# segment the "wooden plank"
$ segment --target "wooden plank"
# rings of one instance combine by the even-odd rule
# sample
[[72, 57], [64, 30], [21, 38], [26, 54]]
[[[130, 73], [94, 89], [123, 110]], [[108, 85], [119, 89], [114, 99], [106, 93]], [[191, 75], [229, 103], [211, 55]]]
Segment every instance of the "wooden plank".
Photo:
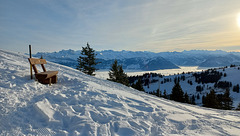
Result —
[[39, 73], [38, 72], [38, 71], [35, 65], [32, 65], [32, 67], [34, 70], [35, 74]]
[[40, 64], [47, 64], [46, 60], [44, 59], [30, 58], [28, 58], [29, 61], [31, 65]]
[[46, 72], [46, 69], [44, 65], [42, 64], [41, 64], [43, 71]]
[[57, 75], [56, 75], [52, 77], [52, 83], [57, 83]]
[[38, 79], [39, 82], [43, 84], [47, 84], [51, 85], [52, 84], [57, 83], [57, 75], [56, 75], [52, 77], [47, 79]]
[[51, 79], [38, 79], [39, 82], [43, 84], [49, 84], [50, 80]]
[[47, 79], [52, 77], [58, 74], [58, 71], [45, 71], [47, 72], [43, 72], [35, 74], [36, 78], [39, 79]]

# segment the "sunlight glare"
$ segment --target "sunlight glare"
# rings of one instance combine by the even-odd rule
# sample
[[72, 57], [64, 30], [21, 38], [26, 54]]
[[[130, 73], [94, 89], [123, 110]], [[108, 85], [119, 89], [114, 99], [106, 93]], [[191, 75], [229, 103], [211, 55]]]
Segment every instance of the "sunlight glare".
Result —
[[240, 13], [238, 13], [237, 20], [238, 27], [240, 28]]

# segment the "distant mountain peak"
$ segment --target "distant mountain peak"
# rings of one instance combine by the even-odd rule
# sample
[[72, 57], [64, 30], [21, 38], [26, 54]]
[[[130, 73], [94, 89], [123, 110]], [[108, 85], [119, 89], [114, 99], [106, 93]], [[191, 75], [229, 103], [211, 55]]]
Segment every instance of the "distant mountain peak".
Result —
[[[110, 64], [111, 66], [112, 60], [116, 59], [120, 61], [123, 64], [127, 62], [130, 64], [132, 69], [134, 64], [137, 62], [129, 61], [135, 58], [141, 58], [149, 61], [150, 60], [158, 58], [156, 57], [161, 57], [165, 59], [168, 64], [172, 63], [172, 64], [180, 66], [203, 66], [201, 65], [208, 66], [206, 65], [213, 66], [224, 66], [230, 64], [240, 64], [240, 52], [228, 52], [220, 50], [216, 50], [212, 51], [208, 50], [188, 50], [190, 51], [185, 50], [181, 52], [173, 51], [175, 52], [162, 52], [156, 53], [148, 51], [130, 51], [124, 50], [120, 51], [109, 50], [105, 50], [101, 51], [96, 51], [97, 56], [96, 57], [105, 63], [102, 63], [101, 68], [108, 68]], [[67, 65], [73, 67], [75, 67], [76, 60], [79, 56], [81, 51], [79, 50], [75, 51], [71, 49], [67, 49], [69, 50], [62, 50], [58, 52], [49, 53], [45, 53], [43, 52], [35, 54], [34, 56], [47, 58], [52, 61], [58, 63]], [[165, 67], [168, 68], [176, 68], [176, 66], [172, 67]], [[214, 60], [219, 63], [216, 63], [212, 60]], [[130, 68], [127, 65], [126, 68]], [[223, 55], [224, 59], [221, 58]], [[137, 67], [140, 68], [139, 64]], [[159, 66], [155, 66], [158, 67], [159, 69]], [[61, 60], [58, 59], [61, 58]], [[227, 60], [225, 61], [222, 60]], [[160, 66], [160, 61], [159, 64]], [[164, 67], [163, 65], [162, 68]]]

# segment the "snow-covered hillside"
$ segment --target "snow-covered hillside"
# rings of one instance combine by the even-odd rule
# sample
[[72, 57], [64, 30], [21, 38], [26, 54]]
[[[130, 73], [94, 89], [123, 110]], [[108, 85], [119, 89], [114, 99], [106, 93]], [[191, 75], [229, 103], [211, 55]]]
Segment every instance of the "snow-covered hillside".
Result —
[[[200, 72], [186, 72], [183, 74], [178, 74], [160, 77], [156, 76], [157, 77], [150, 76], [150, 78], [143, 78], [142, 80], [148, 79], [150, 81], [148, 85], [143, 86], [146, 92], [151, 92], [156, 91], [159, 87], [162, 94], [165, 90], [168, 95], [171, 94], [172, 89], [175, 84], [174, 81], [175, 78], [180, 78], [180, 82], [179, 82], [183, 91], [188, 93], [189, 96], [195, 96], [196, 104], [198, 105], [202, 105], [202, 96], [206, 96], [206, 94], [210, 92], [213, 88], [217, 94], [223, 94], [228, 87], [225, 88], [215, 87], [215, 83], [208, 83], [196, 82], [196, 78], [192, 75], [195, 73], [202, 73]], [[218, 82], [224, 82], [226, 81], [231, 83], [232, 85], [229, 87], [230, 91], [230, 97], [232, 98], [233, 102], [233, 107], [236, 108], [240, 102], [240, 93], [235, 91], [235, 93], [233, 90], [234, 86], [240, 85], [240, 79], [239, 81], [240, 73], [240, 66], [232, 67], [227, 66], [229, 67], [219, 68], [215, 68], [216, 71], [222, 73], [222, 75]], [[201, 91], [197, 91], [196, 89], [197, 85], [203, 89]], [[184, 80], [180, 77], [184, 76]], [[226, 76], [223, 75], [226, 74]], [[199, 96], [199, 98], [196, 97]], [[208, 69], [204, 70], [205, 71]], [[155, 82], [150, 82], [153, 81]]]
[[50, 62], [45, 66], [49, 70], [59, 70], [58, 83], [51, 86], [41, 84], [33, 80], [30, 80], [29, 73], [29, 63], [26, 56], [6, 51], [0, 50], [0, 135], [92, 135], [104, 136], [109, 135], [121, 135], [125, 136], [132, 135], [192, 135], [239, 135], [240, 131], [240, 112], [236, 111], [227, 111], [204, 108], [170, 101], [146, 94], [116, 83], [88, 76], [71, 68]]

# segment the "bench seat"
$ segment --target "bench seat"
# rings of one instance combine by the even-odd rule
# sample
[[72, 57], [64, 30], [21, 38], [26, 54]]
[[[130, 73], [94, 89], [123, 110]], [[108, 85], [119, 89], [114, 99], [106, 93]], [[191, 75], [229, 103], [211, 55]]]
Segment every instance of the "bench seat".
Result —
[[36, 78], [39, 79], [47, 79], [52, 77], [58, 74], [58, 71], [45, 71], [47, 72], [43, 72], [35, 74]]

